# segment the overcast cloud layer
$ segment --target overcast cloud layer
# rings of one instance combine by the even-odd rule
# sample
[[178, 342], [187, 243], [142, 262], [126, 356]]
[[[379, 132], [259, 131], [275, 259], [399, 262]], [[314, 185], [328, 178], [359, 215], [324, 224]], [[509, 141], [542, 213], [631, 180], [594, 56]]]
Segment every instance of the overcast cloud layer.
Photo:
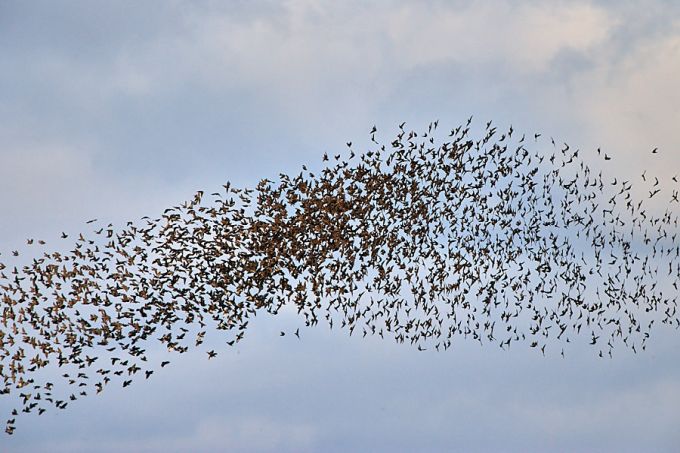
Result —
[[[610, 173], [637, 179], [642, 168], [665, 179], [680, 172], [680, 7], [677, 2], [497, 1], [360, 2], [356, 1], [184, 2], [180, 1], [113, 2], [0, 2], [0, 252], [5, 256], [31, 237], [56, 238], [61, 231], [78, 232], [90, 217], [120, 223], [165, 209], [190, 197], [195, 190], [219, 188], [226, 180], [247, 187], [281, 172], [298, 172], [302, 164], [319, 165], [322, 153], [343, 151], [346, 140], [368, 146], [368, 132], [375, 123], [381, 140], [389, 141], [401, 121], [418, 130], [437, 118], [444, 127], [454, 127], [470, 116], [528, 133], [543, 132], [546, 147], [551, 137], [593, 154], [598, 146], [613, 157]], [[294, 321], [294, 314], [259, 318], [241, 346], [208, 362], [203, 355], [185, 354], [148, 381], [77, 402], [68, 411], [21, 419], [14, 437], [0, 439], [0, 450], [37, 452], [212, 451], [676, 451], [680, 442], [680, 334], [660, 328], [644, 355], [620, 350], [612, 360], [600, 360], [588, 347], [575, 348], [567, 358], [547, 357], [519, 348], [507, 352], [463, 343], [450, 353], [426, 353], [378, 339], [348, 338], [345, 333], [320, 328], [303, 331], [302, 341], [278, 334]], [[651, 159], [651, 148], [659, 146], [659, 158]]]

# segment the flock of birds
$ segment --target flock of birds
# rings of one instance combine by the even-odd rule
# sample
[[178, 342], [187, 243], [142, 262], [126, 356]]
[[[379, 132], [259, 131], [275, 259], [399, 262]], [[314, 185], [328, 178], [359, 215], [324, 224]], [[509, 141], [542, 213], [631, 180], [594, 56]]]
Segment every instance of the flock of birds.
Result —
[[[179, 355], [203, 343], [208, 332], [222, 331], [226, 348], [242, 340], [253, 317], [264, 310], [275, 315], [284, 307], [295, 307], [304, 326], [323, 324], [355, 334], [388, 337], [421, 350], [446, 351], [461, 337], [507, 349], [516, 343], [563, 354], [566, 343], [583, 338], [603, 357], [621, 343], [636, 352], [645, 347], [655, 321], [678, 328], [677, 298], [680, 275], [677, 177], [667, 184], [642, 173], [643, 196], [634, 191], [634, 182], [605, 177], [569, 146], [547, 145], [548, 151], [528, 151], [541, 134], [517, 137], [512, 128], [501, 133], [489, 122], [477, 141], [470, 138], [471, 119], [447, 133], [439, 133], [437, 121], [420, 133], [400, 127], [393, 142], [381, 146], [372, 129], [373, 150], [356, 155], [348, 142], [347, 157], [324, 155], [322, 169], [316, 174], [306, 169], [294, 176], [281, 174], [277, 181], [263, 180], [253, 189], [237, 189], [228, 184], [209, 197], [200, 191], [189, 202], [170, 208], [156, 218], [145, 217], [120, 228], [92, 223], [93, 233], [75, 238], [61, 233], [69, 252], [45, 251], [45, 241], [28, 240], [27, 247], [40, 247], [38, 255], [22, 265], [0, 264], [0, 391], [6, 398], [13, 393], [17, 404], [5, 426], [10, 435], [20, 413], [43, 412], [51, 406], [64, 410], [71, 401], [100, 392], [113, 383], [127, 387], [137, 378], [147, 379], [160, 368], [147, 357], [160, 346]], [[598, 149], [592, 158], [612, 159]], [[210, 359], [218, 354], [213, 348], [205, 352]], [[21, 260], [18, 249], [10, 259]]]

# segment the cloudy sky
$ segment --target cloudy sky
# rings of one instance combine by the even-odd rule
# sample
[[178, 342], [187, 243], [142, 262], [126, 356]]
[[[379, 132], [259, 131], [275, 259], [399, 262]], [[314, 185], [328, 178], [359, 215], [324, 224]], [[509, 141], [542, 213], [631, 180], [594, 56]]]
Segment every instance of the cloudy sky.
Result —
[[[4, 256], [31, 237], [54, 238], [61, 231], [80, 231], [90, 217], [118, 223], [157, 213], [190, 197], [198, 189], [212, 190], [229, 181], [244, 187], [318, 161], [322, 153], [343, 150], [346, 140], [365, 145], [374, 123], [382, 140], [390, 139], [402, 121], [419, 130], [435, 119], [452, 128], [470, 116], [529, 134], [539, 132], [592, 153], [599, 146], [613, 157], [611, 172], [635, 176], [641, 168], [668, 178], [680, 165], [680, 3], [671, 1], [363, 1], [42, 1], [0, 1], [0, 251]], [[590, 348], [575, 349], [566, 357], [545, 357], [520, 347], [508, 352], [462, 343], [446, 354], [426, 353], [375, 338], [360, 339], [323, 328], [306, 330], [300, 340], [278, 334], [295, 321], [293, 314], [260, 316], [241, 345], [208, 362], [202, 352], [185, 354], [149, 380], [79, 401], [66, 411], [19, 419], [16, 435], [0, 439], [0, 450], [34, 452], [207, 451], [676, 451], [680, 442], [680, 337], [678, 331], [658, 329], [644, 355], [619, 350], [611, 361], [598, 359]], [[651, 160], [649, 149], [660, 147], [660, 157]]]

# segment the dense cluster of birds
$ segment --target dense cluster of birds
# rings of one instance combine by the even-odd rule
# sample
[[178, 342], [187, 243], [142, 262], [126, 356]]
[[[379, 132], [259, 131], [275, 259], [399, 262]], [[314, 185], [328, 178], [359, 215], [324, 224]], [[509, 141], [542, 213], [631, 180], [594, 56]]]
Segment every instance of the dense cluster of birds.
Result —
[[[519, 136], [511, 128], [501, 133], [489, 122], [477, 140], [470, 139], [471, 119], [446, 134], [434, 122], [422, 132], [408, 131], [402, 123], [393, 142], [381, 145], [371, 130], [372, 150], [355, 154], [350, 142], [346, 153], [324, 158], [317, 174], [305, 168], [295, 176], [281, 174], [276, 181], [264, 179], [254, 189], [239, 189], [227, 184], [209, 197], [200, 191], [189, 201], [168, 209], [156, 218], [146, 217], [119, 227], [91, 222], [92, 233], [74, 238], [61, 234], [70, 251], [46, 251], [44, 240], [29, 240], [26, 249], [40, 247], [38, 255], [22, 265], [0, 264], [0, 393], [14, 396], [20, 407], [12, 411], [5, 432], [12, 434], [19, 413], [44, 412], [50, 405], [63, 410], [71, 401], [101, 391], [113, 383], [127, 387], [136, 377], [148, 378], [159, 368], [146, 357], [159, 343], [170, 352], [182, 353], [203, 343], [207, 332], [222, 331], [227, 347], [242, 340], [255, 313], [277, 313], [284, 307], [294, 307], [305, 326], [324, 324], [358, 335], [380, 335], [422, 350], [444, 351], [461, 337], [507, 349], [519, 341], [545, 354], [546, 348], [564, 354], [565, 343], [584, 338], [603, 357], [621, 343], [636, 351], [644, 349], [655, 321], [679, 327], [676, 296], [680, 277], [676, 177], [666, 184], [645, 173], [641, 174], [642, 195], [634, 190], [634, 182], [605, 177], [568, 145], [546, 144], [547, 151], [530, 151], [541, 135]], [[604, 165], [612, 158], [598, 149], [591, 157]], [[10, 259], [20, 260], [19, 249]]]

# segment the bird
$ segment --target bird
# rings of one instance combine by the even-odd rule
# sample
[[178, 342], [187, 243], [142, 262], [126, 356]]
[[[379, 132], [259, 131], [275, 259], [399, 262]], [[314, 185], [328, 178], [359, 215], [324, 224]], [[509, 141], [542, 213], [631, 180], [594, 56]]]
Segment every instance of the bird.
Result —
[[[601, 169], [575, 147], [542, 149], [534, 132], [535, 144], [514, 138], [513, 128], [499, 138], [490, 121], [481, 135], [474, 136], [471, 116], [440, 140], [434, 133], [439, 121], [430, 122], [422, 131], [406, 129], [406, 123], [399, 124], [397, 135], [383, 145], [374, 137], [377, 127], [371, 127], [371, 149], [351, 149], [348, 158], [323, 152], [320, 172], [280, 173], [278, 178], [262, 180], [253, 187], [238, 187], [228, 182], [208, 200], [200, 191], [158, 215], [86, 232], [61, 233], [62, 247], [53, 251], [41, 239], [27, 239], [27, 245], [41, 244], [35, 259], [16, 249], [0, 266], [0, 380], [0, 393], [17, 401], [5, 433], [13, 434], [18, 414], [67, 408], [70, 401], [104, 392], [110, 382], [127, 388], [136, 379], [151, 378], [149, 349], [161, 343], [160, 370], [171, 364], [168, 359], [202, 347], [210, 328], [221, 335], [228, 348], [247, 340], [249, 321], [261, 313], [295, 312], [299, 328], [286, 330], [302, 341], [300, 327], [339, 329], [348, 335], [373, 336], [418, 350], [440, 354], [453, 348], [458, 339], [499, 346], [506, 352], [522, 344], [543, 356], [557, 350], [562, 357], [576, 339], [599, 347], [595, 353], [602, 357], [620, 346], [641, 354], [658, 323], [680, 327], [676, 293], [680, 283], [678, 189], [668, 197], [657, 196], [664, 186], [658, 176], [642, 171], [643, 190], [608, 166]], [[60, 370], [54, 383], [42, 369]], [[596, 159], [612, 160], [598, 146]], [[674, 292], [661, 287], [661, 279], [669, 279]], [[218, 355], [217, 348], [206, 351], [208, 361]]]

